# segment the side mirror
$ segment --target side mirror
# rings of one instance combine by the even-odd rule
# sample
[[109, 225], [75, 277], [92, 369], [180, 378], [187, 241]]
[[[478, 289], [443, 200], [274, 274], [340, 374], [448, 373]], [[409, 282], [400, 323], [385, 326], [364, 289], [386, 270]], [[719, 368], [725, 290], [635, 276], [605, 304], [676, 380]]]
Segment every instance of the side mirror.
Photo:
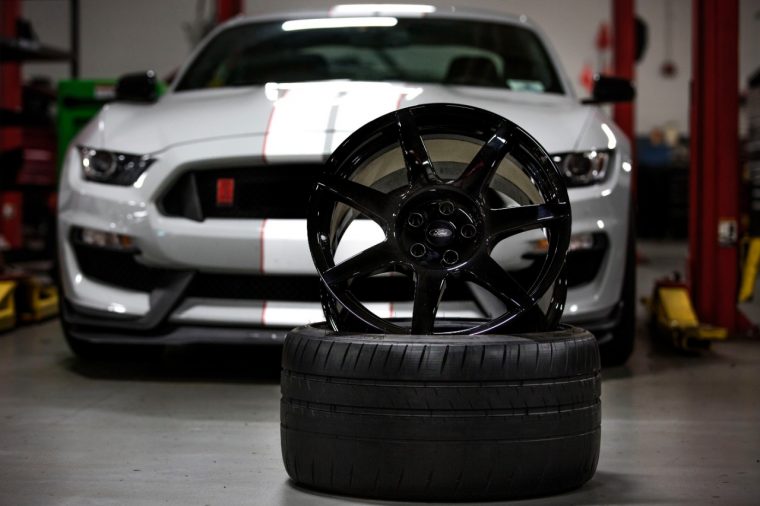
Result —
[[581, 101], [585, 104], [595, 104], [632, 101], [635, 97], [635, 89], [629, 80], [620, 78], [600, 75], [597, 74], [594, 78], [594, 84], [592, 92], [592, 97]]
[[138, 73], [128, 74], [119, 78], [116, 84], [115, 93], [115, 100], [120, 101], [144, 103], [151, 103], [156, 101], [158, 96], [156, 75], [154, 71], [147, 71]]

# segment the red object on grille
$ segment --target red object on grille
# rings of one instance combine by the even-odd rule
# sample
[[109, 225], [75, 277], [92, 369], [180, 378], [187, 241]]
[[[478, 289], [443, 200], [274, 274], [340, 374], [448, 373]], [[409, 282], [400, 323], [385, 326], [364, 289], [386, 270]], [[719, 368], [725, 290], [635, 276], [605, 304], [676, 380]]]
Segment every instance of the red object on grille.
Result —
[[230, 206], [234, 205], [235, 185], [235, 180], [232, 178], [218, 178], [216, 186], [216, 206]]

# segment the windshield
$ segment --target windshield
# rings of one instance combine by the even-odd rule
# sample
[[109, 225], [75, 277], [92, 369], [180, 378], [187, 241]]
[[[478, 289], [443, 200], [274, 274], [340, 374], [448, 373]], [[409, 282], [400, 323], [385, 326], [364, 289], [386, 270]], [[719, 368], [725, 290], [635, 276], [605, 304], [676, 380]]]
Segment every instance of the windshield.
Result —
[[[545, 49], [533, 31], [516, 25], [464, 20], [420, 18], [354, 18], [352, 22], [339, 21], [350, 26], [334, 27], [338, 18], [244, 24], [222, 31], [206, 46], [192, 63], [176, 87], [177, 91], [219, 87], [259, 85], [269, 82], [298, 82], [337, 79], [364, 81], [396, 81], [494, 87], [519, 91], [563, 93], [562, 85]], [[379, 19], [387, 26], [365, 26]]]

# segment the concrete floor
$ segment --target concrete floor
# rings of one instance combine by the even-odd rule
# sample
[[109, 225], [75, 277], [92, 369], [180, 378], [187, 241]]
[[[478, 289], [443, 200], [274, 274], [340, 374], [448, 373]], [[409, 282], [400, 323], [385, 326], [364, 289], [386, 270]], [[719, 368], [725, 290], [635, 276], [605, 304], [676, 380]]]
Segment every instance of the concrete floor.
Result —
[[[64, 345], [57, 320], [0, 335], [0, 505], [176, 504], [187, 505], [338, 505], [383, 503], [315, 494], [295, 487], [288, 479], [280, 459], [277, 350], [210, 349], [174, 351], [158, 364], [90, 365], [74, 359]], [[760, 341], [735, 340], [720, 344], [701, 356], [683, 356], [653, 346], [642, 330], [635, 354], [627, 366], [604, 371], [602, 452], [596, 476], [584, 487], [568, 494], [510, 504], [760, 504]], [[653, 278], [683, 267], [684, 245], [648, 243], [639, 247], [651, 262], [639, 267], [640, 292], [651, 289]]]

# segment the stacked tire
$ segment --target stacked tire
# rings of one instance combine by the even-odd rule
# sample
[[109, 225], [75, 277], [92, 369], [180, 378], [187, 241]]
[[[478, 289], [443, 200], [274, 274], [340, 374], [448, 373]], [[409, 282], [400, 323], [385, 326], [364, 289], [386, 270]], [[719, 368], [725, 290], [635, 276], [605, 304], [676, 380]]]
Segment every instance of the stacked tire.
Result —
[[551, 494], [579, 487], [593, 476], [598, 461], [600, 438], [600, 366], [597, 340], [585, 330], [564, 326], [553, 332], [517, 335], [414, 336], [334, 332], [320, 326], [305, 326], [292, 331], [285, 342], [282, 365], [281, 440], [286, 471], [297, 484], [320, 490], [371, 498], [417, 500], [492, 500]]

